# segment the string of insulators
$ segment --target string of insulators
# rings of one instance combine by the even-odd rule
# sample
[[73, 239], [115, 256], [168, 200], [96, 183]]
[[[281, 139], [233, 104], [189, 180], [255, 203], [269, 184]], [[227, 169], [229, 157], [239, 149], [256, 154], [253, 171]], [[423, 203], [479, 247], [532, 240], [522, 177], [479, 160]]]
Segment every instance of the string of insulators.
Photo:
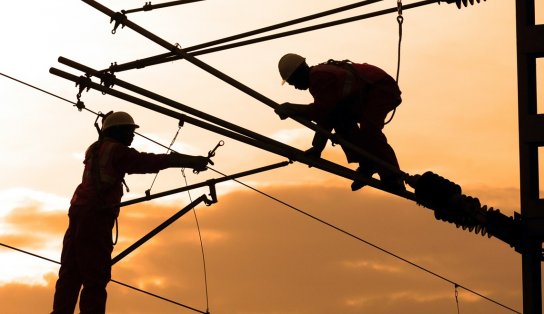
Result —
[[[455, 3], [460, 10], [462, 5], [465, 7], [467, 7], [470, 2], [470, 5], [474, 5], [474, 2], [480, 3], [481, 0], [446, 0], [446, 1], [448, 4]], [[484, 0], [482, 1], [487, 1], [485, 0]]]
[[478, 198], [473, 197], [462, 194], [462, 190], [460, 186], [432, 172], [426, 172], [418, 178], [414, 188], [417, 203], [433, 210], [436, 219], [455, 224], [457, 228], [461, 228], [488, 237], [494, 236], [507, 243], [512, 247], [518, 248], [520, 244], [521, 228], [521, 217], [516, 213], [515, 217], [510, 217], [503, 214], [497, 209], [484, 205], [482, 206]]

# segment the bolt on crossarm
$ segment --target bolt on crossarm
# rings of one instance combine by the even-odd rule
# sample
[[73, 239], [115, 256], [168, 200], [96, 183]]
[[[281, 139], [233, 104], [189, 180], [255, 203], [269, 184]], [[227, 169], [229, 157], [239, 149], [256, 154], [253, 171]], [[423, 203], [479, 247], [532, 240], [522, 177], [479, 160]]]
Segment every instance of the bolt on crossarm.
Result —
[[[189, 62], [229, 84], [234, 87], [274, 109], [280, 106], [276, 102], [259, 93], [238, 81], [198, 59], [192, 56], [178, 47], [169, 43], [161, 38], [144, 29], [131, 21], [127, 19], [123, 19], [123, 25], [128, 27], [145, 37], [153, 41], [159, 45], [182, 57]], [[325, 136], [330, 139], [333, 137], [335, 142], [349, 148], [378, 165], [400, 176], [404, 179], [409, 179], [410, 175], [371, 154], [339, 136], [330, 132], [307, 120], [296, 117], [293, 117], [294, 120], [307, 127]], [[97, 9], [113, 19], [117, 14], [94, 0], [81, 0]]]
[[134, 9], [124, 10], [120, 11], [124, 14], [126, 14], [144, 11], [150, 11], [154, 9], [169, 7], [184, 4], [203, 1], [204, 0], [179, 0], [177, 1], [173, 1], [164, 3], [156, 4], [151, 4], [151, 2], [146, 2], [143, 7]]

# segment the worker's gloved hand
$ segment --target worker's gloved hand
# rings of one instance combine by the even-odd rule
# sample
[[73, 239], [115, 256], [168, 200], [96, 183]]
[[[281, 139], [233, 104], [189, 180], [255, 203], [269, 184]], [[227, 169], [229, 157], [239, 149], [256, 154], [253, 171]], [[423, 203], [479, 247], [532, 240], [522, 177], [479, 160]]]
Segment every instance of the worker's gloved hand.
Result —
[[276, 114], [280, 117], [281, 120], [284, 120], [288, 118], [289, 116], [290, 111], [288, 107], [291, 104], [289, 103], [284, 103], [282, 104], [281, 104], [274, 110]]
[[311, 148], [305, 151], [305, 155], [309, 157], [320, 158], [322, 151], [323, 150], [315, 147], [311, 147]]
[[170, 167], [191, 168], [198, 172], [207, 170], [207, 165], [212, 162], [209, 158], [202, 156], [194, 156], [176, 153], [172, 153], [168, 155]]
[[192, 156], [191, 166], [187, 166], [191, 168], [195, 171], [198, 172], [206, 171], [207, 169], [207, 165], [210, 163], [212, 163], [210, 159], [208, 157], [200, 156]]

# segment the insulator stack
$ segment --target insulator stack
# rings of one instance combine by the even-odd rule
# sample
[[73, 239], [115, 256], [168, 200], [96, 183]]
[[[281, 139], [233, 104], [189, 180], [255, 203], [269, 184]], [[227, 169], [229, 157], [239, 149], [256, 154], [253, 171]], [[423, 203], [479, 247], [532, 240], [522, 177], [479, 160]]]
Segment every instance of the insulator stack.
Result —
[[520, 220], [516, 218], [506, 216], [497, 209], [489, 208], [485, 205], [482, 206], [478, 198], [473, 197], [462, 194], [462, 190], [460, 186], [438, 175], [431, 172], [427, 172], [418, 179], [415, 189], [416, 200], [419, 204], [433, 210], [436, 219], [446, 221], [455, 224], [457, 228], [461, 228], [488, 237], [494, 236], [507, 243], [511, 246], [518, 247], [520, 238]]
[[[481, 0], [447, 0], [446, 2], [450, 4], [452, 3], [456, 3], [457, 6], [460, 10], [462, 5], [465, 7], [467, 7], [470, 2], [470, 5], [474, 5], [474, 2], [480, 3]], [[485, 1], [487, 0], [482, 0]]]

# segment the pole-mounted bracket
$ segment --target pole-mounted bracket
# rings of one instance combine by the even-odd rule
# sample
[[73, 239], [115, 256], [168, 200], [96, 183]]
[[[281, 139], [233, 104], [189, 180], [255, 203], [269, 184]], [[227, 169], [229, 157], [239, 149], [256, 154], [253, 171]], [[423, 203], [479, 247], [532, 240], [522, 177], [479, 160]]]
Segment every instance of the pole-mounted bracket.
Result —
[[110, 20], [110, 24], [113, 22], [115, 22], [114, 27], [111, 32], [113, 34], [115, 34], [118, 27], [121, 25], [122, 28], [124, 28], [126, 20], [127, 22], [127, 17], [124, 13], [120, 12], [115, 12], [117, 13], [114, 13]]
[[79, 102], [82, 93], [85, 89], [88, 92], [90, 89], [90, 83], [92, 83], [92, 81], [90, 77], [86, 75], [82, 76], [80, 76], [75, 85], [77, 88], [79, 85], [79, 90], [77, 96], [76, 96]]
[[[105, 71], [101, 73], [100, 78], [100, 84], [107, 88], [112, 88], [115, 84], [116, 77], [112, 71]], [[112, 65], [110, 68], [113, 67], [113, 62]]]
[[206, 181], [210, 190], [210, 194], [209, 195], [211, 199], [206, 198], [205, 200], [204, 198], [204, 203], [208, 206], [218, 202], [215, 184], [216, 184], [216, 180], [215, 179], [211, 179], [211, 180]]

